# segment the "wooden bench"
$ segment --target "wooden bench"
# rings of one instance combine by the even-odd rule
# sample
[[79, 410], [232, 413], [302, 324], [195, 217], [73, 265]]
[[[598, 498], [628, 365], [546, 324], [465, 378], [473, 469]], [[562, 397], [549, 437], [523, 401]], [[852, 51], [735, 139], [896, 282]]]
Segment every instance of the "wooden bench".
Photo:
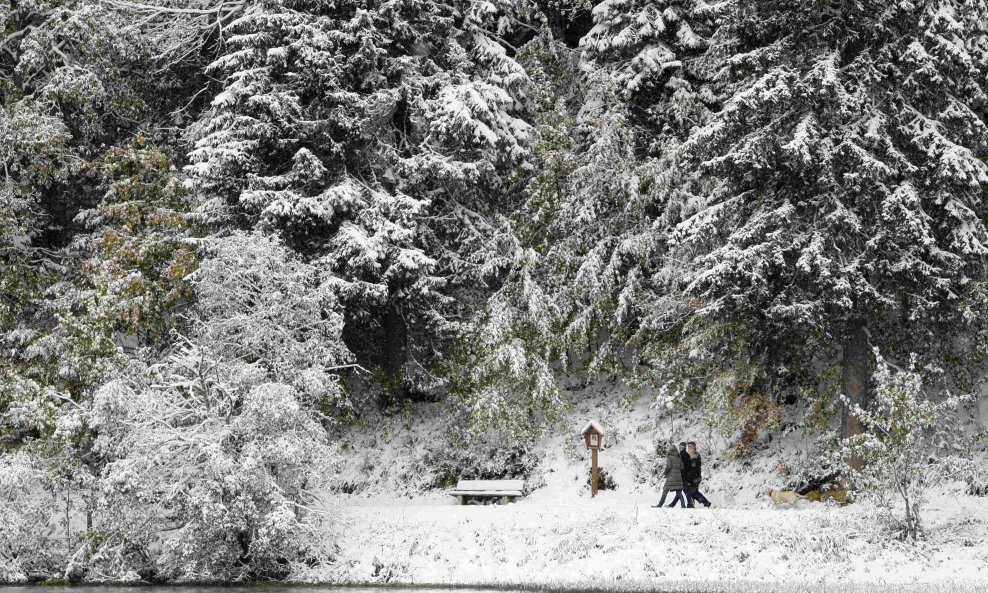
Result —
[[468, 497], [481, 498], [500, 498], [500, 503], [505, 504], [512, 502], [514, 498], [523, 496], [524, 480], [459, 480], [455, 489], [450, 491], [450, 495], [457, 496], [461, 505], [465, 505]]

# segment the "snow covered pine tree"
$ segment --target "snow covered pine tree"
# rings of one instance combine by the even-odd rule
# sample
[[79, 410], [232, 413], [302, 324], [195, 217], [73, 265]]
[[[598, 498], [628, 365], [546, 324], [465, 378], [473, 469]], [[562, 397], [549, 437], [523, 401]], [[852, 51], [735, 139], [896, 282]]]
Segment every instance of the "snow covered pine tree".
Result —
[[457, 308], [449, 293], [469, 278], [470, 256], [461, 252], [478, 244], [476, 217], [490, 216], [488, 199], [504, 188], [506, 174], [525, 160], [530, 126], [517, 116], [523, 111], [526, 76], [487, 30], [499, 18], [494, 4], [487, 2], [448, 3], [399, 1], [362, 8], [356, 3], [268, 0], [251, 5], [230, 27], [229, 49], [209, 69], [224, 79], [223, 87], [192, 132], [195, 146], [188, 171], [205, 201], [200, 210], [208, 222], [277, 230], [287, 244], [339, 277], [338, 289], [346, 311], [346, 340], [362, 362], [379, 370], [385, 395], [407, 394], [430, 387], [435, 380], [429, 367], [442, 357], [442, 345], [454, 335]]
[[[765, 369], [750, 392], [778, 398], [784, 385], [792, 385], [811, 360], [840, 361], [840, 389], [854, 404], [867, 407], [870, 347], [879, 346], [890, 355], [916, 351], [934, 360], [956, 345], [949, 330], [963, 323], [966, 298], [983, 280], [988, 237], [984, 224], [988, 183], [985, 83], [988, 62], [984, 29], [988, 16], [984, 3], [943, 0], [920, 3], [872, 1], [844, 3], [761, 1], [739, 2], [723, 26], [732, 48], [720, 71], [729, 91], [724, 109], [686, 143], [684, 151], [700, 171], [718, 182], [703, 208], [677, 226], [675, 241], [685, 257], [696, 253], [686, 291], [708, 301], [698, 314], [744, 334], [750, 356]], [[861, 432], [860, 422], [844, 408], [842, 430], [845, 436]]]

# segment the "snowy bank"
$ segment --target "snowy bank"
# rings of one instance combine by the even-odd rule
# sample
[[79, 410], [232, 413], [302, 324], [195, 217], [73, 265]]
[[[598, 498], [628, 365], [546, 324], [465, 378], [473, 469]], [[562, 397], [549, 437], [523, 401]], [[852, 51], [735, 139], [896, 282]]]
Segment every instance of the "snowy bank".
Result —
[[[595, 387], [574, 395], [570, 415], [563, 423], [573, 434], [549, 434], [535, 446], [539, 463], [528, 480], [532, 493], [511, 506], [460, 506], [441, 489], [428, 489], [429, 467], [415, 453], [439, 431], [438, 416], [420, 408], [411, 421], [402, 418], [382, 419], [372, 429], [353, 432], [340, 476], [356, 493], [329, 496], [340, 512], [334, 539], [338, 546], [332, 563], [295, 574], [300, 581], [340, 584], [414, 584], [668, 590], [738, 591], [738, 583], [762, 583], [775, 592], [780, 584], [799, 584], [796, 590], [807, 591], [820, 584], [844, 590], [864, 587], [917, 585], [924, 590], [988, 589], [988, 498], [965, 495], [963, 484], [953, 483], [935, 493], [923, 510], [927, 534], [917, 544], [890, 541], [879, 523], [877, 509], [865, 502], [842, 507], [806, 502], [798, 508], [774, 508], [763, 494], [767, 487], [785, 488], [788, 478], [781, 468], [798, 464], [811, 453], [810, 437], [799, 430], [790, 431], [747, 459], [730, 460], [727, 440], [691, 418], [659, 416], [646, 398], [623, 398]], [[705, 457], [703, 490], [715, 505], [709, 509], [653, 509], [658, 485], [651, 476], [656, 444], [682, 438], [699, 440]], [[609, 433], [601, 464], [615, 480], [618, 487], [591, 500], [586, 482], [589, 461], [577, 433], [590, 417], [599, 417]]]
[[861, 504], [842, 508], [810, 503], [803, 509], [653, 509], [651, 499], [624, 497], [606, 492], [593, 501], [576, 504], [553, 504], [548, 501], [529, 500], [506, 506], [457, 506], [437, 500], [382, 506], [345, 506], [338, 534], [340, 545], [334, 563], [296, 576], [299, 580], [334, 584], [377, 583], [621, 588], [630, 590], [675, 584], [791, 583], [928, 584], [988, 588], [988, 500], [968, 497], [948, 514], [932, 513], [927, 539], [916, 544], [889, 541], [880, 536], [867, 507]]

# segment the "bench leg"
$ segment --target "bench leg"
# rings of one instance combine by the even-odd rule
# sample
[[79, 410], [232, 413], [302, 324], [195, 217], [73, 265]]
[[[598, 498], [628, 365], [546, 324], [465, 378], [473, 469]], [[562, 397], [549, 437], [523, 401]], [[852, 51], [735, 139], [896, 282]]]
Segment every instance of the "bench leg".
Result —
[[462, 496], [458, 496], [459, 503], [461, 506], [466, 505], [466, 497], [461, 495]]

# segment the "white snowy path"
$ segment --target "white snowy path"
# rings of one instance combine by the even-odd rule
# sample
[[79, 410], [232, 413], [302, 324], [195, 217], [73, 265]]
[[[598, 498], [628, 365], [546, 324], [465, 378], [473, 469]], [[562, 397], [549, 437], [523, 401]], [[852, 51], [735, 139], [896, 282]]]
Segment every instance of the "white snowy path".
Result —
[[484, 585], [539, 585], [633, 589], [677, 587], [677, 583], [710, 583], [716, 589], [743, 583], [872, 584], [933, 584], [955, 589], [988, 590], [988, 501], [969, 497], [961, 502], [951, 501], [949, 514], [930, 513], [930, 534], [925, 542], [909, 544], [885, 540], [872, 534], [868, 508], [862, 505], [841, 508], [809, 503], [802, 509], [737, 508], [727, 509], [652, 509], [652, 499], [604, 492], [598, 499], [556, 503], [539, 496], [506, 506], [457, 506], [438, 497], [380, 504], [381, 500], [340, 501], [339, 553], [335, 562], [298, 578], [327, 583], [386, 583]]

